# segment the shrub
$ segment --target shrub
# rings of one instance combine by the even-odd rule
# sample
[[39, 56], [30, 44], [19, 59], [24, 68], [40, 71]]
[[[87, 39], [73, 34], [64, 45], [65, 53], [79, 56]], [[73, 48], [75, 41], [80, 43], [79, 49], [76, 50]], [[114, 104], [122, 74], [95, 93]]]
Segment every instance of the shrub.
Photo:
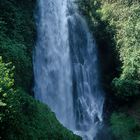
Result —
[[111, 128], [112, 132], [116, 138], [118, 140], [137, 140], [140, 135], [139, 135], [140, 130], [138, 126], [138, 123], [131, 117], [125, 114], [121, 113], [113, 113], [111, 117]]

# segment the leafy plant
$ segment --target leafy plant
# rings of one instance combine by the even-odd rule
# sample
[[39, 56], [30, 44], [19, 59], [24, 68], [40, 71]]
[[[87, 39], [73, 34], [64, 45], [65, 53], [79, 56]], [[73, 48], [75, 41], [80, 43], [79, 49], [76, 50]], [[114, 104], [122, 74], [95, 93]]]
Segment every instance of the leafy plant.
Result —
[[14, 86], [13, 71], [14, 67], [11, 66], [11, 63], [3, 63], [2, 58], [1, 56], [0, 58], [0, 111], [1, 109], [0, 116], [0, 122], [4, 121], [3, 120], [4, 115], [5, 116], [4, 112], [7, 106], [7, 104], [6, 100], [9, 94], [14, 93], [13, 85]]
[[117, 139], [122, 140], [136, 140], [138, 139], [140, 135], [139, 134], [140, 130], [138, 126], [138, 123], [131, 117], [125, 114], [121, 113], [113, 113], [111, 117], [111, 128], [114, 135]]

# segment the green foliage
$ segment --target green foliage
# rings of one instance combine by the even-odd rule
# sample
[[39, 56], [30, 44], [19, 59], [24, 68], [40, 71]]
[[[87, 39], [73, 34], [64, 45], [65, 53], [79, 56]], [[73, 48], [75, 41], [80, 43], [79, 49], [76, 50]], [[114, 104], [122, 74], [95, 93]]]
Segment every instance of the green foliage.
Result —
[[46, 105], [44, 105], [39, 102], [35, 100], [24, 92], [22, 89], [18, 89], [15, 95], [10, 95], [7, 104], [10, 107], [5, 110], [6, 115], [5, 116], [2, 124], [1, 125], [2, 127], [0, 128], [2, 133], [1, 132], [2, 136], [1, 137], [6, 140], [55, 140], [80, 140], [80, 137], [73, 135], [73, 133], [69, 131], [60, 124], [57, 120], [55, 116]]
[[[2, 112], [6, 109], [7, 104], [6, 101], [8, 94], [14, 93], [13, 84], [14, 86], [13, 71], [14, 67], [11, 67], [11, 63], [8, 63], [6, 64], [2, 62], [2, 58], [0, 56], [0, 111], [1, 109], [0, 116], [0, 122], [4, 121], [3, 120], [3, 117], [6, 115]], [[9, 68], [10, 66], [10, 70]]]
[[[111, 77], [113, 88], [116, 95], [123, 98], [123, 99], [134, 96], [138, 95], [140, 90], [140, 46], [139, 48], [140, 40], [140, 5], [139, 1], [125, 0], [110, 0], [112, 1], [104, 0], [98, 0], [100, 1], [95, 0], [83, 1], [79, 0], [79, 8], [82, 12], [87, 18], [91, 27], [92, 30], [96, 38], [99, 51], [101, 57], [100, 57], [103, 69], [108, 65], [108, 67], [110, 67], [109, 74], [104, 71], [103, 71], [107, 77]], [[114, 66], [117, 67], [114, 69], [110, 66], [112, 62], [110, 59], [114, 59], [113, 55], [115, 55], [115, 62]], [[104, 60], [109, 62], [111, 61], [110, 65], [109, 66], [107, 62], [104, 62]], [[110, 55], [109, 59], [108, 59], [106, 58]], [[112, 80], [113, 78], [115, 76], [114, 80]], [[104, 55], [104, 53], [106, 54], [108, 55]]]
[[137, 95], [139, 95], [140, 87], [138, 81], [130, 79], [131, 80], [127, 79], [119, 78], [114, 78], [114, 81], [113, 79], [112, 84], [114, 91], [118, 91], [116, 93], [116, 95], [123, 99], [128, 100], [130, 96], [131, 97]]
[[15, 84], [18, 86], [22, 86], [27, 91], [30, 87], [33, 73], [32, 70], [32, 50], [34, 45], [35, 27], [33, 15], [34, 5], [35, 2], [29, 0], [25, 1], [12, 0], [0, 0], [0, 33], [1, 31], [0, 38], [0, 53], [3, 58], [5, 62], [11, 62], [14, 64], [15, 68]]
[[138, 127], [138, 123], [132, 118], [131, 117], [126, 115], [122, 113], [113, 113], [111, 117], [111, 128], [113, 133], [117, 140], [138, 140], [140, 136], [140, 128]]
[[1, 53], [5, 61], [12, 61], [12, 63], [16, 66], [15, 69], [16, 73], [15, 75], [15, 79], [16, 85], [19, 85], [25, 88], [28, 87], [29, 87], [31, 81], [32, 75], [32, 66], [31, 59], [27, 53], [26, 54], [26, 49], [25, 45], [21, 44], [18, 43], [14, 41], [7, 38], [3, 38], [1, 42], [0, 41], [0, 45]]
[[[139, 18], [140, 12], [140, 5], [139, 1], [123, 0], [114, 0], [110, 1], [106, 0], [101, 0], [100, 2], [100, 6], [96, 11], [96, 12], [99, 16], [101, 21], [107, 24], [105, 30], [111, 32], [108, 43], [109, 47], [114, 46], [116, 51], [118, 55], [118, 57], [116, 57], [117, 61], [116, 62], [118, 63], [116, 69], [118, 70], [118, 74], [114, 75], [115, 77], [112, 81], [112, 87], [114, 92], [111, 93], [113, 93], [118, 97], [122, 99], [127, 100], [132, 104], [132, 97], [139, 96], [140, 94], [140, 39], [140, 16]], [[127, 115], [120, 113], [116, 114], [115, 112], [111, 117], [111, 128], [113, 133], [117, 140], [138, 140], [140, 137], [140, 124], [134, 120], [138, 120], [136, 116], [131, 115], [131, 117]], [[105, 35], [102, 31], [102, 36]], [[101, 35], [97, 37], [101, 38]]]
[[120, 77], [113, 80], [114, 89], [117, 89], [117, 95], [125, 97], [131, 96], [138, 95], [140, 88], [140, 46], [139, 48], [140, 40], [140, 35], [139, 37], [140, 31], [140, 17], [139, 19], [140, 11], [140, 7], [138, 3], [134, 2], [131, 4], [123, 4], [120, 2], [115, 2], [113, 3], [105, 3], [100, 11], [100, 14], [102, 14], [102, 20], [104, 20], [108, 22], [112, 28], [114, 28], [116, 32], [114, 39], [116, 43], [116, 47], [120, 57], [120, 61], [122, 62]]
[[1, 57], [0, 58], [0, 133], [1, 131], [0, 139], [9, 140], [54, 140], [79, 140], [80, 138], [69, 131], [60, 124], [57, 120], [54, 114], [50, 110], [47, 106], [35, 100], [26, 93], [20, 88], [19, 88], [15, 90], [14, 87], [13, 71], [14, 67], [11, 66], [11, 63], [6, 63], [8, 64], [3, 63]]

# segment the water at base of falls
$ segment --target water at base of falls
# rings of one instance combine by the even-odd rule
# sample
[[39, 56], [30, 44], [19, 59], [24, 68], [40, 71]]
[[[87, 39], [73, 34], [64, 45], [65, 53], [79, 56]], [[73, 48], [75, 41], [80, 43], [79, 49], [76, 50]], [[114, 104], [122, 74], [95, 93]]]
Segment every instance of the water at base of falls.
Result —
[[35, 85], [34, 90], [36, 99], [40, 100], [48, 105], [56, 115], [57, 119], [66, 127], [71, 130], [75, 133], [83, 137], [84, 140], [92, 140], [96, 139], [96, 135], [102, 124], [102, 116], [104, 99], [102, 90], [99, 83], [98, 63], [96, 46], [85, 21], [78, 13], [72, 0], [39, 0], [38, 3], [37, 26], [38, 34], [35, 51], [34, 58], [34, 67]]

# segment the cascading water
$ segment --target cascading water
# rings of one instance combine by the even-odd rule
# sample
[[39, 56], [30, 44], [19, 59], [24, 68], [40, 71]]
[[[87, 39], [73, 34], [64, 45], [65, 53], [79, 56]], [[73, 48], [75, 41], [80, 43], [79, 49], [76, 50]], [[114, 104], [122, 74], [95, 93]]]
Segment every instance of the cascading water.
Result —
[[35, 50], [34, 61], [34, 67], [35, 85], [34, 89], [35, 93], [35, 97], [39, 100], [45, 103], [55, 112], [56, 116], [61, 123], [66, 127], [71, 130], [75, 133], [81, 136], [86, 140], [92, 140], [96, 139], [96, 135], [98, 131], [100, 124], [102, 121], [102, 114], [104, 99], [102, 94], [102, 90], [99, 84], [99, 80], [97, 64], [97, 52], [95, 44], [89, 31], [86, 23], [82, 17], [78, 13], [74, 5], [72, 0], [39, 0], [38, 3], [39, 11], [38, 9], [37, 24], [38, 36]]

